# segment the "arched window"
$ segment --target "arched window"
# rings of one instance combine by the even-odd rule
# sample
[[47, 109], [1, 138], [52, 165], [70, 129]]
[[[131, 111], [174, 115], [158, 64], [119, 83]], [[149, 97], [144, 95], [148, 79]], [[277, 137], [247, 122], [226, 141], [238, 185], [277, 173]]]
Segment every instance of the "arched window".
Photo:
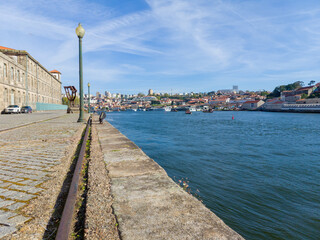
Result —
[[15, 68], [11, 67], [11, 72], [10, 76], [11, 74], [10, 81], [12, 84], [14, 80], [14, 69]]
[[3, 76], [6, 81], [7, 79], [7, 66], [4, 62], [3, 72]]

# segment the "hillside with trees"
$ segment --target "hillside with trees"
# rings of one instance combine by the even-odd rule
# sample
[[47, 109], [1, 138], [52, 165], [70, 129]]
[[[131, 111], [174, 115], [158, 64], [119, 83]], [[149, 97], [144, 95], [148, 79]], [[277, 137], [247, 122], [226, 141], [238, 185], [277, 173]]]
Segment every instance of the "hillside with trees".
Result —
[[281, 92], [285, 91], [289, 91], [297, 89], [303, 87], [304, 83], [303, 81], [296, 81], [296, 82], [286, 85], [281, 85], [276, 87], [267, 97], [270, 98], [280, 97]]

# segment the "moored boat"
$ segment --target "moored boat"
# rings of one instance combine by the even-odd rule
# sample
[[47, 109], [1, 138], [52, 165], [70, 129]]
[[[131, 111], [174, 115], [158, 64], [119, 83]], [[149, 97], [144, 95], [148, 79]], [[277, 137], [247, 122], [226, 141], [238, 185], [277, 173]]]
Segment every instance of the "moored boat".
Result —
[[187, 109], [185, 112], [185, 114], [191, 114], [193, 113], [189, 110], [191, 109]]
[[168, 106], [164, 107], [164, 109], [167, 113], [168, 112], [172, 110], [172, 107], [171, 106]]
[[207, 110], [203, 110], [203, 113], [213, 113], [214, 110], [213, 109], [209, 109]]

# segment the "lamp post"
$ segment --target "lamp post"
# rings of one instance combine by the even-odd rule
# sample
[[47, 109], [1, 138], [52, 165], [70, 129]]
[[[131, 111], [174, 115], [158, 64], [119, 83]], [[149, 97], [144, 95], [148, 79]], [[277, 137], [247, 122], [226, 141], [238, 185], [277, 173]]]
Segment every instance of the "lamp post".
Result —
[[77, 26], [76, 31], [76, 33], [79, 39], [79, 84], [80, 96], [80, 100], [79, 117], [78, 122], [84, 122], [83, 113], [84, 109], [83, 92], [83, 78], [82, 59], [82, 39], [85, 33], [85, 31], [79, 22], [78, 28]]
[[90, 83], [88, 83], [88, 113], [90, 113]]

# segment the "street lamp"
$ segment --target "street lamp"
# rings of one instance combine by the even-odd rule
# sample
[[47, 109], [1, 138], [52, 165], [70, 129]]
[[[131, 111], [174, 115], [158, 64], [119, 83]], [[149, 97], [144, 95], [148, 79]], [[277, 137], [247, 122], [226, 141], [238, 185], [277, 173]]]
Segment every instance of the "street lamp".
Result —
[[83, 78], [82, 59], [82, 39], [85, 33], [85, 31], [79, 22], [78, 28], [77, 26], [76, 31], [76, 33], [79, 39], [79, 81], [80, 99], [80, 109], [78, 122], [84, 122], [83, 113], [84, 102], [83, 101]]
[[90, 113], [90, 83], [88, 83], [88, 113]]

